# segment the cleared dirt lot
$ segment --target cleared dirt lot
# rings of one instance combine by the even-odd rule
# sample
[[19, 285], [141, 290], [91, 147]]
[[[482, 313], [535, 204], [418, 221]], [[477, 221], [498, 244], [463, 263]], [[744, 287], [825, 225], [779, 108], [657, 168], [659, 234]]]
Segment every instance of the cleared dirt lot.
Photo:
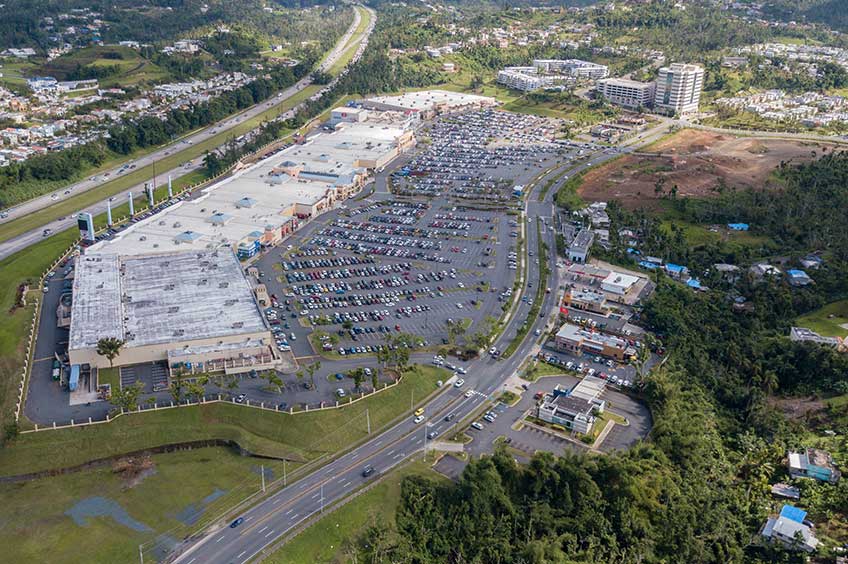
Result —
[[648, 151], [626, 155], [587, 173], [578, 192], [583, 199], [590, 201], [617, 199], [627, 208], [653, 207], [662, 196], [656, 190], [657, 182], [665, 178], [663, 191], [666, 195], [676, 184], [678, 197], [702, 197], [712, 195], [720, 185], [739, 188], [775, 185], [770, 176], [782, 161], [803, 162], [832, 148], [818, 142], [762, 138], [741, 138], [710, 132], [694, 130], [684, 130], [651, 146]]

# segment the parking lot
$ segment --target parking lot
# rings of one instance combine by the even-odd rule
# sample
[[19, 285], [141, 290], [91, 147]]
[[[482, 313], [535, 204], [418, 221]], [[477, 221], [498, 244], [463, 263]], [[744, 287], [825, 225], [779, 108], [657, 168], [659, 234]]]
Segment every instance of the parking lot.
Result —
[[570, 158], [568, 145], [556, 140], [565, 124], [562, 120], [486, 109], [438, 119], [421, 133], [430, 139], [429, 145], [392, 174], [393, 193], [402, 195], [435, 197], [448, 196], [457, 200], [504, 203], [522, 196], [515, 188], [525, 186], [542, 171]]
[[[590, 447], [577, 440], [568, 440], [535, 428], [527, 426], [516, 429], [512, 428], [536, 402], [534, 395], [539, 392], [549, 392], [556, 384], [571, 389], [578, 381], [578, 377], [570, 375], [540, 378], [537, 382], [525, 384], [527, 388], [516, 405], [511, 407], [498, 402], [490, 411], [493, 421], [488, 421], [478, 417], [475, 421], [480, 425], [480, 429], [469, 426], [465, 431], [473, 440], [466, 448], [467, 452], [477, 456], [491, 451], [494, 441], [501, 436], [510, 446], [530, 456], [537, 451], [546, 451], [559, 454], [566, 450], [584, 451]], [[597, 448], [604, 452], [629, 448], [638, 441], [646, 437], [652, 427], [652, 419], [646, 407], [626, 394], [608, 387], [601, 397], [607, 401], [607, 409], [625, 418], [627, 425], [615, 425]]]
[[341, 356], [372, 353], [384, 344], [387, 334], [413, 334], [417, 346], [441, 345], [447, 342], [448, 324], [462, 326], [467, 336], [484, 328], [487, 317], [500, 317], [502, 304], [509, 296], [517, 267], [516, 220], [500, 211], [463, 208], [439, 198], [428, 202], [382, 198], [332, 214], [322, 223], [290, 240], [293, 248], [267, 254], [256, 264], [272, 298], [272, 306], [266, 312], [281, 351], [292, 351], [297, 358], [326, 353]]

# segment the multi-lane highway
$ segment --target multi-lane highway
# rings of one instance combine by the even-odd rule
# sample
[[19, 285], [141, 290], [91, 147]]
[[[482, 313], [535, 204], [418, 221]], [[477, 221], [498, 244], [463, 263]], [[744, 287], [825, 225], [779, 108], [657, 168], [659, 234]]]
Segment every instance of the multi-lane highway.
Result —
[[[195, 133], [185, 136], [176, 142], [114, 168], [56, 191], [20, 204], [5, 211], [9, 216], [0, 219], [0, 223], [10, 222], [71, 198], [166, 158], [172, 158], [191, 146], [223, 134], [235, 127], [283, 103], [312, 84], [311, 76], [307, 76], [274, 97]], [[75, 226], [75, 216], [82, 208], [64, 217], [53, 220], [0, 243], [0, 260], [42, 240], [45, 228], [55, 233]], [[362, 20], [360, 10], [354, 10], [355, 18], [348, 30], [324, 60], [319, 68], [326, 71], [353, 46], [350, 42]], [[202, 167], [203, 159], [198, 157], [169, 170], [157, 170], [155, 186], [166, 185], [169, 176], [175, 179]], [[125, 201], [127, 191], [140, 196], [143, 192], [145, 183], [154, 181], [152, 175], [115, 197], [121, 204]], [[85, 211], [98, 214], [106, 211], [108, 197], [95, 204], [85, 207]], [[372, 23], [359, 39], [358, 45], [366, 43], [376, 20], [376, 14], [368, 8]], [[280, 115], [284, 119], [293, 116], [300, 104]]]

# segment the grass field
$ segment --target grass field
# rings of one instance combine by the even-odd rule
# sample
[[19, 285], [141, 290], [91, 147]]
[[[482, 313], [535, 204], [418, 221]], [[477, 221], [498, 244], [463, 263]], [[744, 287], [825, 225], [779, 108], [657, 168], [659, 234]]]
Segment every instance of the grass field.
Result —
[[[159, 534], [167, 532], [180, 539], [187, 524], [195, 518], [214, 517], [260, 488], [260, 465], [265, 465], [267, 479], [281, 475], [281, 463], [241, 456], [229, 448], [203, 448], [150, 456], [151, 464], [145, 475], [136, 478], [130, 473], [120, 473], [111, 465], [76, 473], [38, 479], [24, 483], [0, 485], [0, 497], [5, 501], [0, 508], [0, 542], [4, 547], [3, 562], [50, 562], [55, 564], [138, 562], [138, 545], [149, 541]], [[98, 500], [112, 503], [112, 510], [125, 510], [129, 518], [151, 530], [135, 530], [113, 518], [112, 514], [88, 517], [79, 525], [68, 513]]]
[[825, 336], [836, 336], [843, 337], [848, 336], [848, 328], [840, 326], [848, 323], [848, 300], [842, 300], [825, 305], [820, 309], [798, 318], [795, 323], [798, 327], [805, 327]]
[[120, 369], [116, 367], [110, 368], [101, 368], [97, 370], [98, 385], [110, 384], [112, 392], [114, 393], [120, 390]]
[[307, 461], [349, 446], [367, 435], [366, 409], [369, 413], [372, 430], [379, 429], [410, 410], [410, 397], [420, 402], [436, 389], [436, 382], [450, 376], [446, 371], [426, 365], [407, 372], [400, 384], [346, 408], [294, 414], [274, 413], [228, 403], [218, 403], [123, 416], [110, 423], [78, 428], [22, 434], [8, 447], [0, 450], [0, 475], [12, 475], [78, 465], [90, 460], [141, 450], [155, 446], [196, 440], [219, 439], [234, 441], [252, 453], [285, 458], [295, 461]]
[[371, 21], [371, 15], [369, 11], [356, 5], [355, 9], [360, 13], [361, 17], [360, 23], [355, 30], [346, 46], [345, 50], [338, 59], [328, 70], [328, 74], [335, 76], [339, 74], [343, 69], [352, 59], [355, 54], [364, 35]]
[[167, 72], [145, 59], [136, 51], [128, 47], [116, 46], [95, 46], [73, 51], [46, 63], [37, 70], [37, 74], [48, 76], [53, 76], [60, 80], [66, 80], [77, 67], [115, 67], [119, 69], [117, 73], [103, 78], [99, 80], [100, 85], [104, 87], [119, 86], [123, 87], [134, 86], [144, 83], [150, 84], [166, 80], [169, 76]]
[[417, 460], [391, 473], [376, 486], [324, 517], [263, 561], [268, 564], [307, 564], [332, 562], [337, 563], [356, 562], [353, 548], [357, 545], [368, 528], [376, 524], [386, 525], [394, 532], [394, 517], [400, 501], [401, 483], [405, 477], [420, 476], [436, 480], [448, 480], [430, 468], [429, 464]]

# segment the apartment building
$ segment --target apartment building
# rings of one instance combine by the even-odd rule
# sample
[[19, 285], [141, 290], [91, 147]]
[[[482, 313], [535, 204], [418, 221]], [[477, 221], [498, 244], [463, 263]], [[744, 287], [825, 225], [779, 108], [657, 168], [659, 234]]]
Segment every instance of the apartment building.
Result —
[[606, 78], [598, 81], [597, 86], [597, 92], [606, 100], [615, 105], [630, 109], [644, 108], [648, 108], [653, 106], [656, 93], [656, 83], [652, 82], [647, 83], [619, 78]]
[[592, 79], [596, 80], [606, 78], [609, 74], [609, 70], [608, 66], [577, 59], [534, 59], [533, 64], [538, 73], [551, 74], [563, 74], [581, 79]]
[[702, 67], [692, 64], [675, 63], [671, 65], [660, 69], [656, 84], [655, 101], [655, 108], [662, 112], [681, 115], [697, 112], [704, 79], [704, 71]]
[[497, 82], [509, 88], [525, 92], [529, 92], [554, 85], [551, 77], [536, 74], [536, 69], [533, 67], [509, 67], [499, 71], [497, 78]]

